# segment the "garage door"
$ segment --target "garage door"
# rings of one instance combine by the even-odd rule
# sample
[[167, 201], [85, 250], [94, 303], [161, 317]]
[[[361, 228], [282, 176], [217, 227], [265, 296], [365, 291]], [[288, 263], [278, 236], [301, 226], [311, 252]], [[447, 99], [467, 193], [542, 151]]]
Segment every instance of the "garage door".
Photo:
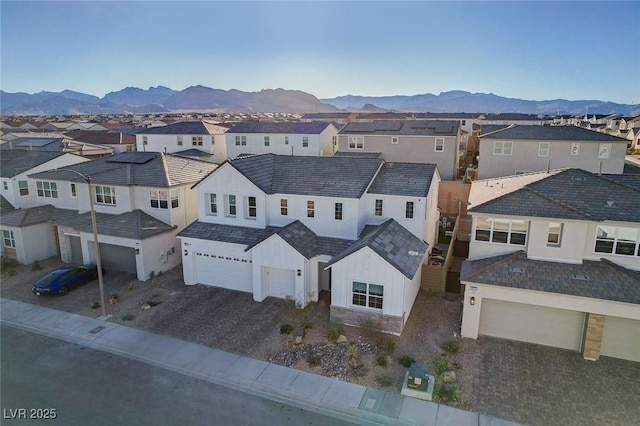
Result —
[[196, 252], [195, 257], [196, 279], [198, 283], [247, 292], [253, 292], [252, 277], [252, 265], [249, 259], [231, 255], [218, 254], [203, 252]]
[[601, 348], [601, 355], [606, 356], [640, 362], [640, 321], [615, 317], [606, 317]]
[[263, 276], [267, 281], [268, 295], [274, 297], [283, 298], [287, 297], [295, 298], [295, 271], [285, 269], [269, 267], [263, 267], [264, 271]]
[[[137, 274], [135, 249], [133, 248], [108, 244], [100, 243], [100, 250], [102, 267], [107, 271], [122, 271]], [[93, 250], [93, 246], [89, 249]]]
[[579, 351], [582, 345], [582, 339], [585, 320], [585, 314], [580, 312], [488, 299], [483, 299], [482, 302], [479, 334], [484, 335], [568, 349]]

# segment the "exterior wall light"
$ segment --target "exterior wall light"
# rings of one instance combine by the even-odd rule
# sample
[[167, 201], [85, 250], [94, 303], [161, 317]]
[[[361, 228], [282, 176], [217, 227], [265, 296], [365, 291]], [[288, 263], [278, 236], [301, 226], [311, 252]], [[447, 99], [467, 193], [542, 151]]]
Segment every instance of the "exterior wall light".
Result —
[[185, 249], [183, 252], [184, 257], [185, 256], [188, 256], [188, 250]]
[[299, 268], [297, 271], [297, 276], [301, 276], [301, 271]]
[[141, 249], [137, 248], [135, 250], [135, 255], [139, 255], [140, 254], [140, 250]]
[[475, 305], [475, 297], [472, 296], [469, 301], [471, 306]]

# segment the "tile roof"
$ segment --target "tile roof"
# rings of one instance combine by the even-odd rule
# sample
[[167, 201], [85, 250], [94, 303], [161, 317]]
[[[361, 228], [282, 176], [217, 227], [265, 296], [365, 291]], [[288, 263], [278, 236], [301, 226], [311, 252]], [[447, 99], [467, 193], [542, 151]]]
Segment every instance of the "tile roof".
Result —
[[28, 226], [41, 223], [45, 223], [58, 218], [62, 218], [65, 214], [70, 215], [77, 214], [77, 211], [60, 209], [56, 209], [53, 205], [43, 205], [45, 206], [40, 206], [23, 209], [15, 209], [9, 212], [4, 212], [0, 218], [0, 224], [7, 226], [15, 226], [17, 227]]
[[563, 170], [564, 169], [555, 169], [548, 172], [537, 172], [525, 173], [518, 175], [473, 181], [471, 187], [468, 198], [467, 210], [476, 206], [499, 197], [518, 190], [530, 183], [546, 178]]
[[42, 151], [30, 151], [17, 149], [15, 150], [6, 150], [0, 151], [0, 176], [4, 178], [10, 178], [48, 162], [65, 154], [64, 152]]
[[393, 219], [390, 219], [385, 222], [352, 244], [329, 261], [327, 267], [341, 260], [367, 246], [384, 259], [405, 276], [409, 279], [413, 279], [416, 273], [421, 266], [428, 247], [428, 244], [417, 237]]
[[[140, 210], [135, 210], [117, 215], [100, 213], [96, 213], [96, 219], [98, 234], [131, 239], [145, 239], [158, 234], [175, 230], [177, 226], [173, 226], [159, 220]], [[75, 214], [68, 214], [61, 217], [56, 217], [51, 221], [57, 224], [72, 227], [83, 232], [92, 232], [92, 225], [90, 213], [88, 212], [80, 214], [73, 212]]]
[[[65, 169], [71, 169], [91, 177], [94, 184], [125, 185], [133, 185], [165, 188], [183, 184], [194, 183], [198, 181], [218, 166], [212, 163], [170, 154], [148, 152], [144, 153], [134, 152], [123, 152], [113, 156], [105, 157], [55, 170], [36, 173], [29, 177], [69, 181], [83, 181], [81, 177], [71, 172], [65, 172]], [[150, 159], [144, 163], [140, 163], [141, 154]]]
[[432, 164], [404, 163], [385, 163], [378, 174], [376, 176], [367, 192], [371, 194], [397, 195], [401, 196], [422, 197], [427, 197], [436, 169], [436, 165]]
[[173, 135], [185, 135], [189, 134], [196, 135], [206, 135], [211, 134], [209, 127], [202, 121], [184, 121], [166, 125], [168, 126], [161, 126], [153, 127], [137, 132], [137, 134], [146, 135], [152, 134]]
[[435, 120], [379, 120], [371, 122], [355, 122], [347, 123], [339, 132], [339, 134], [401, 135], [422, 136], [457, 136], [460, 124], [459, 121]]
[[193, 238], [212, 241], [216, 241], [236, 244], [253, 245], [258, 243], [273, 234], [278, 229], [274, 227], [258, 228], [251, 228], [238, 226], [210, 223], [196, 221], [178, 233], [178, 237]]
[[[640, 272], [632, 271], [607, 260], [595, 261], [584, 260], [582, 264], [572, 264], [528, 259], [522, 250], [514, 253], [477, 260], [463, 262], [460, 281], [561, 294], [636, 304], [640, 304]], [[587, 281], [572, 278], [573, 274], [588, 277]], [[525, 272], [514, 272], [520, 268]]]
[[380, 159], [364, 158], [301, 156], [287, 156], [271, 154], [262, 154], [228, 160], [229, 164], [235, 168], [263, 191], [268, 194], [291, 194], [348, 198], [360, 198], [384, 161]]
[[354, 151], [338, 151], [333, 154], [334, 157], [349, 157], [370, 158], [381, 158], [382, 154], [381, 152]]
[[[485, 213], [515, 216], [522, 216], [601, 221], [640, 222], [640, 191], [637, 183], [640, 177], [628, 175], [628, 182], [622, 184], [612, 180], [607, 176], [602, 176], [578, 169], [567, 169], [548, 177], [528, 184], [522, 188], [469, 209], [470, 213]], [[635, 179], [635, 185], [631, 182]]]
[[273, 122], [253, 121], [251, 122], [242, 122], [237, 124], [225, 133], [231, 134], [250, 133], [288, 134], [320, 134], [331, 124], [326, 122]]
[[603, 133], [575, 126], [557, 126], [515, 125], [502, 130], [497, 131], [490, 134], [484, 134], [480, 136], [481, 138], [492, 139], [527, 140], [553, 140], [570, 141], [593, 142], [611, 142], [628, 143], [626, 139], [613, 136]]
[[124, 133], [119, 133], [91, 131], [87, 132], [86, 131], [81, 134], [72, 135], [74, 134], [68, 135], [72, 138], [77, 141], [100, 145], [118, 145], [125, 144], [136, 145], [136, 140], [135, 135]]
[[4, 196], [0, 195], [0, 221], [2, 217], [1, 215], [16, 210], [15, 208]]

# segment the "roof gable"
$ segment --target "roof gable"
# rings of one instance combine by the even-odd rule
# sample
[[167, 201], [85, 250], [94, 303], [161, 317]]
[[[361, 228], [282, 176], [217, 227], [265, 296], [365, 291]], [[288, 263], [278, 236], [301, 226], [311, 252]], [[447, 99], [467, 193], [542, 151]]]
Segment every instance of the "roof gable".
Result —
[[372, 194], [398, 195], [402, 196], [423, 197], [427, 197], [436, 169], [436, 165], [432, 164], [404, 163], [385, 163], [378, 174], [376, 176], [367, 192]]

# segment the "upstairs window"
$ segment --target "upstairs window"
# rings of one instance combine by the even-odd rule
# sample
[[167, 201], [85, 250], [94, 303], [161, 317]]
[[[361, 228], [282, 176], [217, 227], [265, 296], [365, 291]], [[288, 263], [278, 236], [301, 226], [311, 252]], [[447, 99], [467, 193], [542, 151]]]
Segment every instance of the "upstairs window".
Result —
[[285, 136], [284, 139], [285, 146], [286, 145], [290, 144], [289, 143], [289, 136]]
[[348, 149], [352, 149], [363, 150], [364, 148], [364, 136], [349, 136], [348, 139]]
[[179, 206], [179, 195], [178, 190], [172, 190], [170, 191], [171, 203], [171, 208], [178, 208]]
[[312, 200], [308, 200], [307, 203], [307, 217], [310, 218], [314, 218], [315, 216], [315, 202]]
[[250, 219], [255, 219], [257, 216], [257, 200], [255, 196], [251, 196], [247, 197], [247, 217]]
[[375, 202], [374, 215], [377, 216], [382, 216], [383, 212], [383, 200], [381, 199], [376, 199]]
[[234, 195], [227, 195], [227, 216], [232, 217], [236, 217], [236, 196]]
[[109, 186], [98, 186], [94, 186], [95, 204], [110, 205], [116, 206], [116, 202], [115, 187]]
[[203, 144], [203, 137], [201, 136], [192, 136], [192, 146], [202, 146]]
[[2, 181], [3, 185], [3, 188], [5, 191], [8, 190], [8, 182], [5, 180]]
[[264, 136], [264, 146], [270, 146], [270, 136]]
[[635, 228], [621, 227], [598, 225], [596, 232], [595, 252], [629, 256], [640, 256], [639, 242], [640, 240], [640, 228]]
[[280, 199], [280, 212], [281, 216], [287, 216], [288, 214], [288, 200], [284, 198]]
[[517, 220], [501, 219], [485, 217], [477, 217], [476, 221], [475, 240], [495, 243], [515, 245], [525, 245], [528, 228], [528, 223], [521, 220]]
[[183, 146], [183, 136], [177, 135], [179, 136], [176, 136], [177, 141], [177, 145], [179, 146]]
[[338, 137], [334, 135], [333, 137], [332, 135], [332, 143], [335, 147], [337, 145]]
[[143, 142], [143, 145], [148, 145], [148, 138], [147, 136], [143, 136], [142, 138]]
[[246, 136], [235, 136], [235, 145], [238, 146], [246, 146], [247, 144]]
[[610, 158], [611, 144], [609, 143], [601, 143], [600, 145], [599, 143], [598, 159], [608, 159]]
[[308, 137], [307, 138], [306, 136], [302, 138], [302, 147], [307, 147], [309, 146], [309, 142]]
[[76, 184], [71, 182], [70, 187], [71, 196], [75, 198], [77, 195]]
[[29, 195], [28, 181], [18, 181], [19, 193], [20, 196], [25, 196]]
[[338, 221], [341, 221], [343, 218], [343, 203], [339, 202], [336, 202], [334, 206], [334, 219]]
[[494, 141], [493, 152], [494, 155], [503, 155], [508, 156], [512, 155], [512, 150], [513, 142], [509, 141]]
[[563, 227], [563, 223], [551, 222], [548, 227], [548, 232], [547, 245], [552, 246], [561, 246], [561, 239]]
[[150, 208], [168, 209], [168, 196], [167, 191], [161, 190], [149, 190]]
[[436, 138], [435, 140], [434, 151], [437, 152], [443, 152], [444, 150], [444, 138]]
[[213, 194], [209, 194], [209, 210], [208, 214], [213, 215], [218, 215], [218, 211], [217, 194]]
[[51, 198], [58, 198], [57, 184], [56, 182], [42, 181], [36, 181], [37, 195], [38, 197]]
[[549, 150], [550, 146], [549, 142], [539, 142], [538, 147], [538, 156], [541, 157], [548, 157], [549, 155]]
[[414, 202], [412, 201], [407, 201], [405, 207], [405, 218], [408, 219], [413, 219], [414, 217]]
[[391, 139], [391, 143], [394, 144], [398, 144], [399, 142], [399, 138], [397, 137], [392, 137]]

